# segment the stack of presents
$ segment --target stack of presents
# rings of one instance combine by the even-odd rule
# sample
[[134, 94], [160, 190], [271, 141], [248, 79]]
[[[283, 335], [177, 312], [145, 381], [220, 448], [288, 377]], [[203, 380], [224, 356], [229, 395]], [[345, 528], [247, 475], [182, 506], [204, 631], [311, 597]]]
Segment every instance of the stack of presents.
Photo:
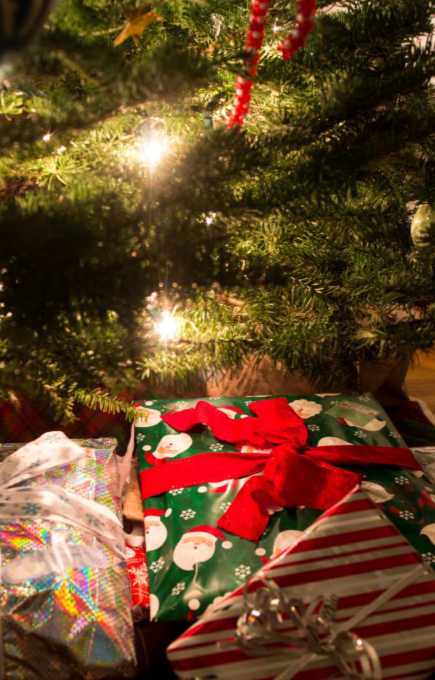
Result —
[[259, 397], [148, 401], [139, 403], [134, 435], [124, 458], [116, 456], [116, 439], [69, 440], [62, 432], [47, 433], [29, 444], [0, 445], [0, 677], [9, 680], [88, 680], [152, 677], [138, 672], [134, 628], [146, 624], [150, 636], [164, 623], [178, 623], [181, 633], [171, 641], [166, 652], [173, 676], [186, 680], [320, 680], [339, 677], [349, 680], [420, 680], [435, 672], [435, 448], [409, 449], [381, 407], [370, 394]]

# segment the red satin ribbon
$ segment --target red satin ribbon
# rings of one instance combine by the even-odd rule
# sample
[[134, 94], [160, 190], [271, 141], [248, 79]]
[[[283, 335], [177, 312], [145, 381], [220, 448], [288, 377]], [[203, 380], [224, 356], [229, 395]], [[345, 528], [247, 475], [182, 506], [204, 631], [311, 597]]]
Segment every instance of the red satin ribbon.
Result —
[[394, 465], [409, 469], [422, 470], [409, 449], [398, 447], [344, 446], [331, 446], [319, 448], [306, 448], [307, 433], [304, 421], [290, 408], [285, 397], [250, 403], [250, 410], [258, 416], [234, 420], [207, 402], [198, 402], [195, 408], [187, 409], [163, 416], [162, 420], [178, 431], [186, 431], [199, 424], [207, 425], [218, 439], [233, 443], [242, 443], [261, 448], [276, 444], [271, 454], [225, 452], [201, 454], [187, 458], [169, 461], [156, 467], [141, 472], [141, 485], [144, 500], [176, 488], [180, 488], [235, 478], [250, 477], [239, 491], [229, 508], [217, 523], [220, 528], [249, 540], [258, 541], [266, 528], [271, 512], [279, 508], [301, 505], [325, 511], [339, 501], [363, 479], [363, 475], [341, 469], [330, 464]]

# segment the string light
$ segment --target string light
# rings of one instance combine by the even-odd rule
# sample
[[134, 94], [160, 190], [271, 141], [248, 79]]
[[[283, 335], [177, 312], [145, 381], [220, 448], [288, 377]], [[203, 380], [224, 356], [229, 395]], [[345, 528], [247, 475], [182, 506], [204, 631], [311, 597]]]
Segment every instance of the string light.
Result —
[[276, 32], [280, 30], [280, 28], [277, 24], [276, 21], [272, 28], [273, 31]]
[[174, 340], [176, 336], [178, 326], [177, 321], [169, 312], [165, 311], [162, 315], [163, 319], [156, 324], [156, 330], [159, 335], [161, 340], [165, 342], [169, 340]]
[[140, 149], [140, 155], [143, 161], [153, 170], [159, 163], [167, 147], [167, 139], [156, 137], [149, 137], [142, 142]]
[[53, 133], [48, 132], [43, 135], [42, 140], [45, 142], [49, 142], [51, 138], [52, 134]]
[[208, 227], [209, 226], [214, 222], [214, 221], [216, 217], [216, 213], [214, 212], [212, 213], [211, 213], [205, 217], [205, 221]]

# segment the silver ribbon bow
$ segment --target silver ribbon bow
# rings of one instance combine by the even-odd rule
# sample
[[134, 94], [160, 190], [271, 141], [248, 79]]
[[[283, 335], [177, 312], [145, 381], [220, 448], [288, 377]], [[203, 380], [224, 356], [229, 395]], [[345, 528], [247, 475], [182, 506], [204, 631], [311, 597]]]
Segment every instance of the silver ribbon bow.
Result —
[[[307, 607], [302, 600], [288, 598], [274, 581], [261, 574], [258, 579], [263, 585], [252, 595], [248, 593], [248, 582], [245, 586], [244, 593], [245, 612], [239, 617], [234, 642], [241, 651], [250, 656], [285, 656], [294, 661], [274, 680], [291, 680], [310, 663], [322, 657], [332, 662], [347, 680], [381, 680], [382, 673], [378, 654], [372, 645], [355, 634], [351, 630], [382, 605], [421, 575], [421, 564], [407, 573], [372, 602], [365, 606], [345, 623], [337, 624], [336, 619], [338, 598], [334, 595], [327, 598], [321, 597], [315, 598]], [[292, 622], [297, 627], [297, 633], [281, 632], [284, 625]]]

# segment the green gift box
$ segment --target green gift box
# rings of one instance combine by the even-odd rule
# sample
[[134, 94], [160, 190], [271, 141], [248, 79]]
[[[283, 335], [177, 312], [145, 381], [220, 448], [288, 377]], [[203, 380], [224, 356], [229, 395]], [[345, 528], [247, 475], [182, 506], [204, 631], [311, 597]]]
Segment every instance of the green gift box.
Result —
[[[248, 478], [240, 478], [173, 489], [144, 501], [144, 510], [152, 619], [157, 621], [192, 620], [237, 587], [266, 563], [292, 544], [312, 522], [320, 516], [320, 511], [304, 507], [294, 507], [272, 512], [266, 529], [258, 542], [248, 541], [218, 528], [217, 523]], [[207, 401], [231, 418], [240, 419], [252, 414], [248, 407], [252, 402], [268, 400], [276, 397], [221, 398], [209, 399], [147, 401], [137, 405], [142, 411], [142, 417], [136, 424], [136, 436], [142, 485], [146, 485], [146, 470], [173, 460], [179, 461], [204, 453], [254, 451], [252, 447], [246, 446], [241, 448], [217, 439], [207, 426], [197, 426], [188, 432], [179, 433], [160, 419], [168, 413], [194, 407], [200, 401]], [[308, 434], [308, 446], [357, 445], [401, 447], [406, 445], [382, 408], [370, 394], [354, 395], [336, 395], [285, 396], [291, 408], [304, 419]], [[429, 563], [435, 562], [433, 547], [435, 540], [435, 488], [423, 472], [406, 470], [392, 466], [366, 467], [346, 465], [346, 469], [364, 474], [363, 486], [373, 499]]]

